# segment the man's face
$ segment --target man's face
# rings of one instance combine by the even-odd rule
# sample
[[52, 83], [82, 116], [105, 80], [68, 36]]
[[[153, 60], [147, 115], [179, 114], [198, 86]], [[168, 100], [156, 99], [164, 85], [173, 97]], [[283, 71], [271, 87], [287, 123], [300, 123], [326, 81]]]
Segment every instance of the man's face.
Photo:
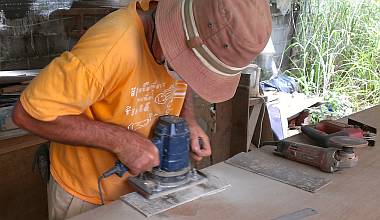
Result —
[[153, 56], [157, 64], [163, 64], [165, 68], [168, 73], [173, 79], [177, 80], [181, 79], [172, 67], [165, 59], [165, 57], [163, 53], [161, 45], [157, 36], [156, 30], [153, 34], [153, 38], [152, 49]]

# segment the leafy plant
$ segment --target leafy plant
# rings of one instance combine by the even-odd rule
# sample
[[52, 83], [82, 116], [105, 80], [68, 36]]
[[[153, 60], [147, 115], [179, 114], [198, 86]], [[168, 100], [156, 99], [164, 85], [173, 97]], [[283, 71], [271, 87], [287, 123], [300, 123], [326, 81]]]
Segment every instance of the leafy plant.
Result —
[[292, 50], [291, 62], [292, 68], [286, 72], [290, 75], [296, 77], [303, 92], [312, 95], [323, 96], [330, 110], [338, 117], [342, 117], [354, 111], [359, 111], [380, 103], [380, 0], [299, 0], [300, 12], [296, 24], [293, 42], [288, 49]]

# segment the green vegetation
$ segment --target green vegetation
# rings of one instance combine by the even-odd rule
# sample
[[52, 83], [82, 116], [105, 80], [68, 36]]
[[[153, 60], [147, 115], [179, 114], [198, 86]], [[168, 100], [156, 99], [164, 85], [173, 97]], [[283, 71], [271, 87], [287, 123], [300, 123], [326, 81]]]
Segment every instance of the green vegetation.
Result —
[[286, 73], [297, 78], [302, 91], [307, 94], [323, 96], [328, 105], [320, 109], [316, 117], [320, 117], [327, 112], [333, 112], [332, 116], [339, 117], [361, 110], [380, 103], [380, 0], [299, 0], [300, 11], [296, 23], [296, 29], [293, 42], [288, 49], [292, 49], [291, 64], [292, 68]]

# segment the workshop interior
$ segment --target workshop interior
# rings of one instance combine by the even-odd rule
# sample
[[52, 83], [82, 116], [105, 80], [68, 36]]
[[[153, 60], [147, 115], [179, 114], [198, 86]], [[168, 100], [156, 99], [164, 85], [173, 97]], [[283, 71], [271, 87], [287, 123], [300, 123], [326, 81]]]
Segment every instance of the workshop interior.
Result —
[[[72, 210], [68, 209], [65, 218], [74, 220], [95, 219], [119, 220], [137, 219], [260, 219], [276, 220], [325, 219], [380, 219], [380, 172], [380, 152], [377, 131], [380, 127], [380, 0], [214, 0], [158, 0], [167, 4], [176, 2], [182, 2], [182, 19], [186, 19], [186, 4], [204, 4], [205, 8], [213, 2], [220, 2], [219, 9], [232, 4], [265, 4], [271, 18], [271, 34], [265, 46], [239, 73], [240, 79], [233, 97], [223, 102], [209, 102], [195, 92], [189, 93], [196, 121], [209, 139], [198, 138], [194, 141], [193, 124], [180, 114], [157, 114], [137, 123], [122, 125], [129, 130], [138, 131], [152, 124], [145, 138], [156, 149], [159, 163], [151, 169], [134, 175], [128, 173], [133, 169], [114, 154], [111, 166], [103, 167], [90, 184], [95, 203], [87, 201], [92, 208], [74, 215], [67, 214]], [[52, 159], [49, 139], [17, 125], [12, 114], [19, 100], [35, 82], [53, 61], [62, 54], [73, 49], [93, 27], [134, 4], [141, 8], [152, 7], [149, 0], [0, 0], [0, 220], [36, 219], [43, 220], [53, 219], [48, 206], [54, 198], [48, 196], [52, 179], [49, 166]], [[110, 182], [122, 181], [131, 190], [115, 199], [109, 200]], [[171, 102], [183, 91], [169, 89], [152, 98], [152, 102]], [[211, 154], [198, 161], [193, 158], [193, 145], [198, 145], [201, 151], [206, 145], [211, 144]], [[125, 109], [125, 114], [135, 115], [149, 107], [149, 103], [140, 109]], [[162, 85], [156, 84], [137, 88], [136, 92], [144, 92]], [[258, 19], [254, 16], [240, 16], [241, 22]], [[70, 197], [69, 206], [73, 205], [78, 196], [67, 193]], [[90, 106], [86, 114], [97, 109]], [[261, 30], [246, 30], [251, 33], [257, 33]], [[98, 121], [103, 120], [94, 116], [91, 120]], [[65, 79], [62, 84], [74, 82]], [[188, 44], [198, 44], [188, 39]], [[68, 185], [61, 188], [67, 192]], [[207, 27], [214, 28], [210, 22]], [[193, 25], [200, 21], [193, 20]]]

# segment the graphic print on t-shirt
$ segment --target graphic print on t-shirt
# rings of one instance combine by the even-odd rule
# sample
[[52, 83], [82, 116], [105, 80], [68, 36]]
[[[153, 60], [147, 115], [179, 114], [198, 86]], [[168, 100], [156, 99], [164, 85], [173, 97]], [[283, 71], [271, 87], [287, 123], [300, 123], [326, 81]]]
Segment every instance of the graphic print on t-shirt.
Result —
[[[131, 123], [127, 126], [129, 130], [135, 131], [139, 129], [144, 128], [150, 125], [154, 119], [163, 114], [159, 112], [155, 112], [152, 108], [153, 105], [160, 105], [164, 107], [164, 115], [172, 114], [176, 115], [180, 113], [173, 113], [173, 103], [178, 99], [183, 100], [186, 94], [187, 85], [183, 81], [177, 80], [174, 84], [168, 85], [166, 83], [150, 82], [146, 82], [141, 86], [136, 86], [131, 88], [129, 94], [137, 100], [134, 106], [126, 105], [125, 112], [126, 117], [135, 116], [140, 114], [144, 114], [146, 115], [144, 119], [136, 122]], [[162, 89], [166, 87], [163, 91]], [[156, 92], [160, 91], [160, 93]]]

